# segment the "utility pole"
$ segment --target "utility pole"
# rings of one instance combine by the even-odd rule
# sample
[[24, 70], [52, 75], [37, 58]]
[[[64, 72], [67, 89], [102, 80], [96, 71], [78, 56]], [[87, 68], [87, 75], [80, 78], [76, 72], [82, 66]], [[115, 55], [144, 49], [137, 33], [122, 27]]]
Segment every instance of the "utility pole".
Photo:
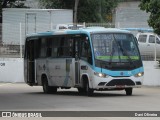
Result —
[[78, 8], [79, 0], [75, 0], [74, 13], [74, 18], [73, 22], [76, 23], [77, 23], [77, 12]]

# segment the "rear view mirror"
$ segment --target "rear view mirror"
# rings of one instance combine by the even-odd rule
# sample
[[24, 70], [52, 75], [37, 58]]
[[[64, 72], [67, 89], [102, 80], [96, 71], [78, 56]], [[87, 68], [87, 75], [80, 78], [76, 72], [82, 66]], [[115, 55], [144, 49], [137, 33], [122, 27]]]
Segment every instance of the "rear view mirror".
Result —
[[138, 46], [139, 44], [137, 38], [135, 36], [135, 40], [137, 44]]

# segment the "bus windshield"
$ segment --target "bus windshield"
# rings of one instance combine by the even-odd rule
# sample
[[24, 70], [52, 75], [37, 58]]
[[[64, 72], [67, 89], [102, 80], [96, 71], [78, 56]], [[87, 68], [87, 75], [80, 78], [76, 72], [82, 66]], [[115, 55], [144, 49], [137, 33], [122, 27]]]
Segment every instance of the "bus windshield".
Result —
[[136, 61], [140, 59], [139, 54], [138, 48], [136, 44], [137, 44], [133, 35], [132, 34], [118, 33], [95, 33], [97, 34], [92, 34], [92, 39], [94, 51], [95, 59], [100, 60], [101, 60], [109, 62], [131, 62]]

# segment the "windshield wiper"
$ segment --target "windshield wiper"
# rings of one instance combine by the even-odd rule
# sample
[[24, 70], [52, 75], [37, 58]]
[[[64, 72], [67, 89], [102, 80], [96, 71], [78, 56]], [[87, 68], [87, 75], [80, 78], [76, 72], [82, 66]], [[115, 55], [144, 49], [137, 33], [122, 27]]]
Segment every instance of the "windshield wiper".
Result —
[[[113, 55], [115, 51], [114, 47], [113, 46], [112, 51], [110, 55], [109, 65], [106, 67], [112, 68], [111, 62], [112, 64]], [[120, 55], [118, 50], [118, 56], [121, 63], [121, 60]], [[114, 38], [113, 41], [117, 44], [117, 40], [116, 42], [115, 37], [112, 38]], [[114, 35], [113, 34], [113, 36], [114, 36]], [[117, 45], [117, 46], [118, 46], [119, 45]]]
[[[135, 67], [135, 65], [131, 58], [128, 54], [126, 50], [124, 50], [120, 44], [116, 41], [114, 34], [113, 33], [114, 40], [121, 50], [124, 56], [125, 55], [129, 58], [127, 59], [130, 63], [131, 64]], [[120, 59], [120, 54], [119, 57]]]
[[109, 65], [111, 65], [113, 57], [114, 52], [115, 52], [114, 48], [112, 48], [112, 51], [110, 55]]
[[[119, 46], [119, 44], [116, 40], [114, 34], [113, 33], [113, 38], [114, 42], [118, 45], [116, 46]], [[120, 55], [118, 50], [118, 55], [120, 63], [121, 61]]]

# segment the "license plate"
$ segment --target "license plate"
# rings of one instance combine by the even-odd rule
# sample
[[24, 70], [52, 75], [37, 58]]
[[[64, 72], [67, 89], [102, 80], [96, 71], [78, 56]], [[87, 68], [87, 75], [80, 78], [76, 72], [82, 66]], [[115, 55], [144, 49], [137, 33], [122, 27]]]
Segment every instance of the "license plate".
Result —
[[126, 86], [124, 85], [116, 85], [116, 88], [124, 88]]

